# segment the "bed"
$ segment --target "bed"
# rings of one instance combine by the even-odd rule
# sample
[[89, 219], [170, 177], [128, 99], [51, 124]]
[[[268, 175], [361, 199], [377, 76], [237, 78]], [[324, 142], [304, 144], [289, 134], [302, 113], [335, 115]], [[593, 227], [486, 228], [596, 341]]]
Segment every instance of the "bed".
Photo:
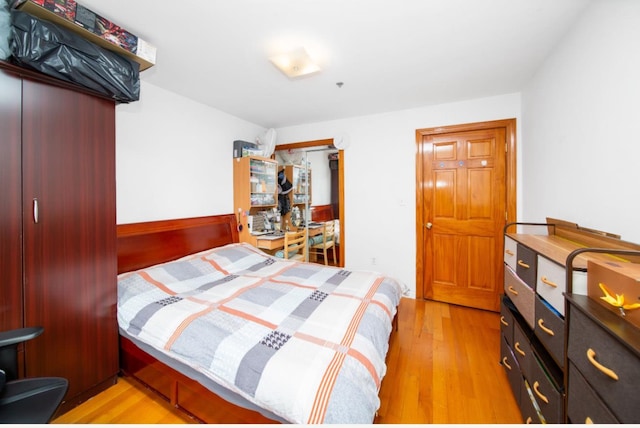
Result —
[[274, 258], [249, 244], [238, 242], [235, 215], [224, 215], [187, 219], [122, 225], [118, 227], [118, 320], [120, 332], [122, 374], [132, 376], [199, 420], [208, 423], [373, 423], [379, 406], [378, 391], [386, 370], [385, 359], [402, 288], [395, 279], [374, 272], [348, 271], [341, 268]]

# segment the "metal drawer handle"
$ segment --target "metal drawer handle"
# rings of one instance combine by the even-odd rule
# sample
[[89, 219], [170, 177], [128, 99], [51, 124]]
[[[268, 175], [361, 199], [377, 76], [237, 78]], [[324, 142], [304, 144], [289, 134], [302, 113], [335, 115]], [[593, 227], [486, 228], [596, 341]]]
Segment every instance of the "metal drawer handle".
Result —
[[612, 370], [608, 368], [597, 362], [595, 358], [596, 354], [593, 349], [589, 348], [587, 351], [587, 357], [591, 364], [597, 368], [600, 371], [615, 380], [619, 380], [618, 375]]
[[554, 336], [554, 331], [544, 326], [543, 323], [544, 322], [542, 318], [541, 317], [538, 321], [538, 325], [543, 331], [551, 336]]
[[534, 391], [538, 397], [542, 400], [547, 404], [549, 403], [548, 398], [540, 392], [538, 388], [540, 386], [538, 381], [535, 381], [533, 387]]
[[502, 361], [503, 365], [510, 370], [512, 370], [512, 368], [507, 362], [507, 357], [505, 356]]
[[33, 200], [33, 220], [36, 225], [39, 221], [39, 207], [38, 200], [39, 199], [35, 198]]
[[521, 348], [520, 350], [520, 346], [519, 342], [516, 342], [514, 347], [518, 353], [519, 353], [523, 356], [526, 356], [526, 354]]
[[530, 424], [532, 423], [532, 419], [529, 415], [529, 418], [528, 416], [525, 422], [526, 424]]
[[509, 326], [509, 323], [505, 321], [504, 316], [501, 316], [500, 318], [500, 322], [504, 325], [507, 326]]
[[517, 264], [522, 267], [528, 269], [530, 268], [530, 266], [522, 261], [523, 260], [518, 260]]
[[509, 256], [513, 256], [514, 254], [511, 250], [507, 249], [506, 251], [505, 249], [505, 253]]
[[542, 276], [541, 279], [541, 281], [545, 284], [555, 288], [558, 286], [557, 284], [549, 280], [544, 276]]
[[518, 292], [512, 287], [514, 286], [509, 286], [508, 289], [510, 292], [517, 296], [518, 294]]
[[593, 424], [593, 420], [589, 417], [587, 416], [585, 419], [585, 424]]

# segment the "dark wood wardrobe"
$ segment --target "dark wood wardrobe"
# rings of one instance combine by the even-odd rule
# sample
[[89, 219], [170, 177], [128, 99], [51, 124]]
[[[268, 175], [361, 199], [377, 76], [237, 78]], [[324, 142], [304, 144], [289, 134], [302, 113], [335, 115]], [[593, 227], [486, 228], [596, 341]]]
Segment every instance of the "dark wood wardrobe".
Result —
[[80, 91], [75, 87], [0, 61], [0, 223], [2, 235], [0, 242], [0, 331], [26, 326], [44, 326], [44, 333], [18, 349], [23, 376], [60, 376], [69, 379], [69, 390], [61, 408], [62, 413], [116, 382], [119, 367], [116, 310], [116, 271], [115, 124], [115, 102]]

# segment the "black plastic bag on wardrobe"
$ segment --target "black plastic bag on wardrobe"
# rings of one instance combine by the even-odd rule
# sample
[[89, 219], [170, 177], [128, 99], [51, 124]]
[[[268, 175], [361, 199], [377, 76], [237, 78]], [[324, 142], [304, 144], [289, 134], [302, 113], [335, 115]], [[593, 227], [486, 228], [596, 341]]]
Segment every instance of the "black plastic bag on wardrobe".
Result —
[[109, 97], [117, 101], [126, 103], [138, 100], [140, 91], [139, 64], [127, 58], [96, 45], [80, 36], [57, 25], [17, 10], [12, 10], [12, 36], [11, 47], [13, 58], [17, 64], [31, 68], [53, 77], [82, 86]]

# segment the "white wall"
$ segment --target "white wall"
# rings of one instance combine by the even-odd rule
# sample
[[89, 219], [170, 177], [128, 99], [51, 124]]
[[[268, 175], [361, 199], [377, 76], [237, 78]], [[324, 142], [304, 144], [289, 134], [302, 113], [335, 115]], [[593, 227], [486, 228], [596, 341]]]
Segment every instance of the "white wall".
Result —
[[310, 163], [312, 170], [311, 185], [312, 183], [312, 205], [327, 205], [331, 203], [331, 173], [329, 166], [328, 154], [336, 151], [334, 150], [330, 150], [317, 151], [312, 151], [307, 154], [307, 158]]
[[[529, 221], [542, 221], [548, 216], [574, 221], [582, 225], [621, 234], [627, 240], [640, 243], [640, 229], [635, 222], [639, 212], [640, 154], [640, 110], [637, 105], [640, 98], [640, 0], [595, 0], [521, 94], [513, 94], [370, 116], [279, 129], [277, 143], [286, 143], [330, 138], [347, 133], [352, 144], [345, 152], [346, 267], [378, 270], [395, 276], [408, 285], [415, 296], [415, 172], [415, 129], [516, 117], [518, 129], [518, 219]], [[142, 82], [141, 101], [117, 107], [117, 159], [118, 223], [229, 213], [233, 212], [232, 164], [231, 160], [232, 140], [239, 139], [253, 141], [262, 128]]]
[[[284, 143], [331, 138], [343, 132], [350, 136], [351, 144], [345, 154], [345, 205], [346, 263], [348, 268], [377, 270], [395, 276], [409, 287], [415, 297], [416, 252], [415, 231], [415, 177], [416, 129], [481, 121], [520, 117], [520, 94], [509, 94], [495, 97], [323, 123], [279, 129], [277, 143]], [[117, 107], [117, 182], [118, 224], [125, 223], [228, 213], [233, 212], [232, 141], [238, 139], [253, 141], [262, 129], [257, 126], [154, 86], [142, 81], [141, 101]]]
[[254, 141], [263, 128], [142, 81], [140, 102], [119, 105], [116, 110], [116, 166], [117, 188], [117, 224], [233, 213], [233, 174], [232, 153], [234, 140]]
[[597, 0], [589, 7], [565, 39], [558, 46], [523, 92], [522, 125], [523, 144], [521, 169], [523, 184], [522, 218], [528, 221], [543, 221], [548, 216], [574, 221], [580, 225], [620, 234], [625, 241], [640, 242], [640, 189], [640, 107], [640, 0]]
[[337, 137], [342, 134], [348, 134], [351, 144], [345, 151], [345, 214], [346, 264], [347, 268], [376, 270], [395, 276], [409, 287], [415, 297], [416, 253], [416, 179], [415, 172], [416, 150], [416, 129], [510, 118], [520, 119], [520, 94], [508, 94], [500, 96], [329, 122], [317, 123], [278, 129], [278, 143], [289, 143]]

